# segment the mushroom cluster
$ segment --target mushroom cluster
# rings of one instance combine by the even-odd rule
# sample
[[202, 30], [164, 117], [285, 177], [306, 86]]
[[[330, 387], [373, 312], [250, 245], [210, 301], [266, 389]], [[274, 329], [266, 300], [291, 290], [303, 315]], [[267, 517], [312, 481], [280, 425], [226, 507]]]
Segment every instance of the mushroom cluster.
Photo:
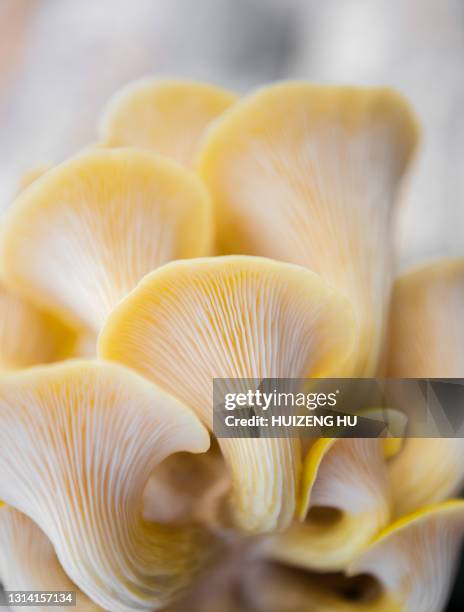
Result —
[[464, 440], [443, 438], [392, 440], [377, 439], [217, 438], [213, 437], [213, 379], [245, 379], [331, 377], [462, 377], [464, 370], [464, 259], [437, 261], [396, 279], [393, 246], [395, 212], [418, 142], [418, 122], [404, 97], [386, 88], [335, 87], [296, 82], [273, 84], [243, 97], [210, 85], [181, 80], [144, 79], [119, 91], [103, 112], [95, 144], [57, 166], [29, 172], [0, 226], [0, 580], [6, 590], [76, 591], [78, 610], [202, 612], [439, 612], [446, 606], [464, 534], [464, 500], [455, 499], [464, 483]]

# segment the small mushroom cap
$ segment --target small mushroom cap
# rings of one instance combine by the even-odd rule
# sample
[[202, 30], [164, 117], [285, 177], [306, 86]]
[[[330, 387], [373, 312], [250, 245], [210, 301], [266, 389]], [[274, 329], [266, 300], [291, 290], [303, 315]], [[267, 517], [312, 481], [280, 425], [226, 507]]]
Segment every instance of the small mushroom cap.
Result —
[[464, 327], [462, 314], [464, 310], [464, 258], [441, 260], [423, 265], [405, 274], [396, 280], [392, 297], [389, 336], [390, 340], [388, 366], [388, 375], [392, 377], [421, 377], [462, 378], [464, 371]]
[[108, 146], [134, 146], [151, 149], [173, 159], [186, 166], [192, 165], [197, 152], [199, 142], [211, 123], [236, 101], [237, 96], [233, 93], [209, 84], [189, 80], [145, 78], [129, 84], [114, 95], [108, 104], [101, 118], [99, 131], [101, 139]]
[[[422, 266], [400, 277], [395, 283], [390, 317], [388, 371], [389, 377], [423, 378], [462, 378], [464, 370], [464, 328], [462, 315], [464, 307], [464, 259], [447, 259]], [[424, 505], [441, 501], [459, 492], [464, 482], [464, 440], [460, 438], [407, 438], [402, 449], [389, 463], [390, 476], [392, 480], [395, 502], [395, 511], [400, 516], [418, 509]]]
[[[256, 379], [319, 376], [342, 373], [351, 354], [355, 332], [351, 306], [314, 274], [300, 267], [261, 258], [232, 256], [173, 262], [147, 276], [138, 286], [111, 314], [99, 337], [98, 350], [101, 357], [123, 363], [141, 373], [181, 399], [195, 411], [211, 429], [213, 424], [213, 378], [242, 379], [245, 387]], [[301, 464], [299, 440], [289, 439], [253, 438], [220, 438], [219, 443], [232, 475], [235, 521], [248, 531], [266, 531], [287, 527], [294, 515]]]
[[8, 213], [4, 222], [0, 266], [3, 275], [11, 287], [37, 304], [52, 311], [71, 324], [97, 333], [108, 313], [137, 283], [148, 272], [172, 259], [209, 254], [212, 236], [212, 223], [209, 199], [204, 187], [194, 174], [172, 162], [152, 153], [130, 149], [111, 150], [92, 149], [47, 172], [22, 193]]
[[199, 153], [198, 170], [210, 190], [217, 215], [219, 249], [223, 252], [265, 256], [306, 266], [319, 274], [353, 302], [360, 326], [359, 357], [355, 373], [372, 376], [376, 369], [384, 333], [384, 325], [390, 290], [391, 238], [392, 212], [402, 177], [414, 152], [418, 135], [417, 122], [410, 107], [400, 95], [390, 89], [323, 86], [300, 82], [286, 82], [264, 88], [241, 100], [215, 122], [206, 135]]

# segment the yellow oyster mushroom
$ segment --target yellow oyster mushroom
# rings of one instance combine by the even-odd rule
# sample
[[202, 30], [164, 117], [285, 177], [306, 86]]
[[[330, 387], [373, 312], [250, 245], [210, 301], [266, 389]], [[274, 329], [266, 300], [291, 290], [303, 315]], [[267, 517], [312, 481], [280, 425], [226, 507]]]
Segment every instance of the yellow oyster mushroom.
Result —
[[236, 101], [237, 96], [233, 93], [209, 84], [189, 80], [145, 78], [128, 85], [114, 95], [107, 106], [102, 116], [99, 131], [101, 139], [106, 146], [125, 146], [129, 145], [151, 149], [171, 158], [184, 165], [191, 166], [196, 155], [199, 142], [211, 123]]
[[[102, 609], [90, 600], [87, 596], [77, 589], [76, 585], [71, 581], [62, 569], [50, 540], [30, 518], [10, 506], [4, 505], [0, 509], [0, 579], [3, 586], [6, 590], [19, 591], [72, 591], [76, 593], [76, 606], [79, 611], [86, 612], [95, 612]], [[56, 604], [51, 606], [44, 604], [39, 609], [49, 612], [55, 612], [57, 608]], [[25, 611], [34, 611], [37, 607], [22, 606]]]
[[316, 440], [309, 450], [304, 463], [302, 495], [298, 516], [304, 523], [296, 523], [285, 533], [271, 539], [268, 544], [269, 554], [275, 559], [298, 567], [328, 571], [343, 570], [347, 565], [388, 522], [391, 509], [387, 475], [381, 440], [373, 439], [338, 438]]
[[216, 208], [219, 247], [223, 252], [265, 256], [306, 266], [316, 272], [351, 300], [354, 305], [359, 326], [359, 356], [354, 368], [356, 374], [369, 376], [375, 373], [382, 343], [391, 283], [391, 234], [393, 205], [397, 199], [401, 180], [415, 149], [418, 131], [416, 120], [410, 107], [400, 95], [388, 89], [323, 86], [300, 82], [286, 82], [264, 88], [237, 103], [218, 120], [205, 137], [199, 155], [198, 170], [210, 190]]
[[18, 369], [33, 365], [55, 361], [69, 357], [73, 353], [76, 343], [76, 336], [72, 329], [62, 323], [50, 314], [36, 307], [29, 302], [16, 295], [0, 283], [0, 371]]
[[59, 365], [38, 367], [0, 377], [0, 498], [33, 520], [51, 541], [63, 570], [84, 593], [105, 610], [125, 611], [160, 609], [189, 584], [211, 552], [209, 537], [193, 526], [170, 526], [147, 522], [143, 517], [143, 492], [150, 475], [159, 463], [175, 452], [205, 452], [209, 445], [209, 434], [190, 410], [143, 378], [119, 365], [93, 361], [71, 361]]
[[459, 554], [464, 535], [464, 500], [452, 500], [437, 505], [431, 506], [402, 518], [380, 533], [370, 546], [349, 568], [349, 574], [368, 574], [376, 578], [390, 596], [401, 603], [401, 609], [410, 612], [440, 612], [445, 608], [459, 558]]
[[[396, 281], [392, 300], [390, 330], [391, 345], [389, 352], [388, 375], [392, 377], [419, 378], [424, 377], [444, 378], [449, 377], [463, 378], [464, 373], [464, 327], [462, 320], [464, 301], [464, 259], [442, 260], [426, 265], [406, 274]], [[403, 448], [390, 462], [389, 466], [395, 498], [396, 512], [400, 515], [413, 511], [426, 504], [437, 502], [459, 492], [464, 482], [464, 440], [460, 438], [410, 438], [405, 441]]]
[[[213, 378], [261, 379], [266, 378], [286, 378], [338, 374], [343, 370], [352, 349], [354, 326], [350, 305], [313, 273], [299, 267], [262, 258], [236, 256], [173, 262], [147, 276], [131, 294], [113, 311], [100, 335], [98, 349], [103, 358], [119, 361], [140, 372], [191, 406], [210, 429], [213, 425]], [[241, 438], [223, 438], [218, 440], [232, 475], [234, 518], [247, 531], [262, 532], [287, 527], [294, 516], [301, 466], [300, 445], [297, 439], [273, 439], [264, 437], [259, 439]]]
[[1, 272], [11, 287], [76, 326], [97, 333], [110, 311], [137, 283], [148, 272], [172, 259], [209, 254], [212, 230], [210, 203], [205, 189], [194, 174], [172, 162], [148, 152], [129, 149], [112, 150], [94, 149], [86, 152], [45, 173], [20, 195], [4, 220], [0, 262]]

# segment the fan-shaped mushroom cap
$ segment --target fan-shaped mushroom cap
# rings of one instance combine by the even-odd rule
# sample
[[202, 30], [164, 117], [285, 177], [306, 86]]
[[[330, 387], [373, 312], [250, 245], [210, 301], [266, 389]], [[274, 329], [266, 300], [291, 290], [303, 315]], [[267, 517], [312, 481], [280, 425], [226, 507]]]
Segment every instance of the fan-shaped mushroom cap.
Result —
[[360, 328], [359, 356], [355, 373], [369, 375], [375, 373], [384, 331], [384, 322], [390, 289], [390, 276], [392, 208], [398, 194], [400, 180], [411, 158], [417, 139], [417, 124], [410, 107], [400, 95], [388, 89], [322, 86], [296, 82], [268, 86], [237, 103], [216, 122], [205, 138], [199, 156], [198, 169], [210, 190], [217, 215], [219, 245], [223, 252], [265, 256], [306, 266], [319, 274], [353, 302]]
[[[214, 378], [235, 378], [250, 379], [298, 377], [335, 374], [343, 371], [352, 349], [354, 326], [350, 305], [314, 274], [302, 268], [266, 259], [236, 256], [199, 259], [168, 264], [145, 278], [134, 291], [113, 311], [99, 337], [99, 354], [105, 358], [122, 362], [153, 380], [191, 406], [211, 429], [213, 422], [212, 390]], [[264, 531], [287, 526], [294, 515], [300, 470], [299, 440], [259, 438], [222, 438], [219, 442], [232, 473], [236, 518], [242, 527], [254, 531]]]
[[381, 441], [377, 439], [318, 439], [309, 450], [304, 463], [302, 497], [298, 517], [306, 522], [294, 524], [287, 532], [271, 539], [268, 546], [272, 557], [280, 561], [303, 568], [330, 571], [342, 570], [388, 522], [390, 514], [390, 500], [386, 468]]
[[[95, 612], [102, 609], [86, 597], [68, 577], [63, 570], [57, 558], [50, 540], [30, 518], [10, 506], [4, 505], [0, 508], [0, 579], [5, 590], [22, 591], [76, 591], [76, 608], [83, 612]], [[56, 612], [57, 606], [42, 605], [40, 609], [49, 612]], [[23, 607], [27, 611], [32, 612], [37, 608], [31, 607]]]
[[206, 191], [193, 173], [151, 153], [129, 149], [114, 150], [96, 149], [84, 153], [47, 172], [21, 194], [5, 218], [0, 263], [4, 277], [13, 288], [77, 326], [89, 328], [96, 333], [113, 307], [130, 291], [145, 274], [172, 259], [209, 254], [212, 230], [210, 205]]
[[149, 382], [121, 366], [93, 361], [75, 361], [53, 366], [38, 367], [0, 377], [0, 498], [32, 519], [48, 537], [66, 574], [85, 593], [106, 610], [130, 611], [159, 609], [168, 603], [177, 592], [187, 586], [211, 549], [204, 533], [192, 526], [174, 527], [146, 522], [142, 516], [144, 488], [153, 469], [168, 456], [178, 451], [205, 452], [209, 445], [209, 435], [190, 410]]
[[47, 362], [56, 361], [70, 356], [74, 349], [76, 341], [75, 333], [51, 315], [37, 308], [26, 300], [22, 299], [0, 284], [0, 370], [12, 370]]
[[[464, 260], [445, 260], [421, 267], [405, 275], [396, 281], [393, 295], [390, 330], [391, 340], [388, 373], [390, 377], [438, 378], [455, 377], [462, 378], [464, 374]], [[440, 501], [458, 492], [464, 481], [464, 440], [460, 438], [410, 438], [405, 441], [403, 448], [389, 463], [395, 496], [396, 510], [399, 515], [415, 510], [423, 505]]]
[[130, 145], [152, 149], [187, 166], [191, 166], [197, 152], [198, 144], [211, 122], [232, 105], [237, 98], [235, 94], [209, 84], [189, 80], [145, 78], [128, 85], [115, 94], [105, 109], [100, 124], [100, 136], [107, 146], [125, 146]]

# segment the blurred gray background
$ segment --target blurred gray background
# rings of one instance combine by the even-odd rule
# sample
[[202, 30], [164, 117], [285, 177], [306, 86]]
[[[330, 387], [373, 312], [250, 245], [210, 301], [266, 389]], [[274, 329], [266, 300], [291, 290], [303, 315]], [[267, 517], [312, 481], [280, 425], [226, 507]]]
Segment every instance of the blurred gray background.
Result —
[[95, 140], [96, 119], [108, 96], [127, 81], [150, 74], [179, 75], [209, 80], [242, 93], [266, 81], [292, 77], [324, 82], [392, 85], [406, 94], [415, 106], [424, 126], [423, 146], [401, 212], [398, 244], [402, 267], [441, 255], [464, 254], [464, 0], [24, 0], [0, 0], [0, 209], [8, 207], [22, 172], [37, 164], [56, 162]]

